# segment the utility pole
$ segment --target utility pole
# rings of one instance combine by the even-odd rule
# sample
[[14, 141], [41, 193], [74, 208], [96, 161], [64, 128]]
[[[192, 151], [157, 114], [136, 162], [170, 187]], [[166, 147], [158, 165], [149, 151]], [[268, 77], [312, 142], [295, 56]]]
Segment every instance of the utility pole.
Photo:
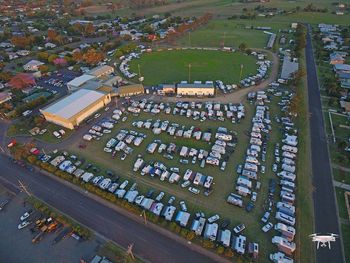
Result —
[[139, 79], [139, 83], [142, 84], [143, 78], [141, 75], [140, 64], [138, 64], [138, 69]]
[[144, 224], [147, 225], [147, 217], [145, 211], [146, 210], [143, 210], [140, 215], [141, 218], [141, 215], [144, 219]]
[[128, 246], [127, 251], [127, 255], [130, 255], [133, 260], [135, 260], [135, 258], [132, 251], [134, 244], [133, 243], [129, 245]]
[[18, 179], [19, 185], [21, 190], [25, 192], [28, 196], [32, 196], [32, 194], [28, 191], [26, 186], [19, 180]]
[[242, 76], [243, 70], [244, 65], [242, 63], [240, 66], [240, 80], [242, 80]]
[[189, 30], [189, 47], [191, 47], [191, 32]]
[[222, 45], [222, 49], [225, 45], [226, 32], [224, 32]]
[[190, 84], [191, 80], [191, 63], [189, 63], [188, 66], [189, 71], [188, 72], [188, 81]]

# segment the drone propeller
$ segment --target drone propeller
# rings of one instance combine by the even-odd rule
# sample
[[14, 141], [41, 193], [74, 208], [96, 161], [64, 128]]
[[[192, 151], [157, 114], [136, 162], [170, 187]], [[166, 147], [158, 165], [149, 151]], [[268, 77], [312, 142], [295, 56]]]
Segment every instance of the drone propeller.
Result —
[[337, 234], [332, 233], [328, 233], [330, 236], [335, 237], [339, 237], [339, 235]]
[[310, 234], [309, 237], [312, 237], [310, 238], [318, 236], [318, 233], [313, 233], [315, 234]]

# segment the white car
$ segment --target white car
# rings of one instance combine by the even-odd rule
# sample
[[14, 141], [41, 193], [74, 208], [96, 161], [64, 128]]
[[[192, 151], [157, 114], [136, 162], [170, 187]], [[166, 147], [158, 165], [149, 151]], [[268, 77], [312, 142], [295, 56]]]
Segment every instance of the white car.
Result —
[[271, 230], [273, 226], [274, 225], [270, 222], [267, 223], [267, 224], [262, 227], [262, 231], [266, 233], [267, 232]]
[[61, 134], [59, 132], [55, 131], [54, 130], [53, 135], [58, 139], [60, 139], [61, 138]]
[[187, 207], [184, 201], [180, 201], [180, 204], [182, 211], [187, 212]]
[[24, 228], [28, 226], [30, 223], [29, 221], [24, 221], [18, 225], [18, 228], [19, 230]]
[[163, 193], [165, 192], [160, 192], [156, 198], [156, 199], [158, 202], [161, 201], [165, 194]]
[[106, 146], [103, 150], [105, 151], [103, 152], [110, 153], [112, 152], [112, 149], [107, 147]]
[[220, 217], [217, 213], [216, 215], [214, 215], [209, 218], [208, 217], [208, 222], [211, 223], [213, 223], [220, 219]]
[[278, 166], [277, 168], [277, 164], [273, 164], [272, 168], [273, 172], [277, 172]]
[[31, 214], [32, 212], [32, 210], [29, 210], [29, 211], [24, 213], [20, 218], [21, 222], [22, 221], [26, 220]]
[[191, 193], [195, 194], [199, 194], [200, 192], [200, 190], [196, 188], [192, 187], [189, 187], [188, 189]]
[[251, 201], [255, 202], [257, 198], [257, 193], [256, 192], [252, 192]]
[[220, 170], [224, 171], [226, 167], [226, 163], [227, 165], [226, 161], [223, 161], [221, 165]]
[[184, 188], [188, 187], [191, 183], [189, 180], [187, 180], [185, 181], [181, 184], [182, 189], [183, 188]]
[[124, 122], [128, 119], [127, 118], [126, 116], [122, 118], [122, 122]]
[[237, 234], [241, 232], [246, 228], [245, 224], [241, 224], [237, 226], [232, 230]]
[[265, 174], [266, 169], [264, 165], [262, 165], [261, 168], [261, 173], [264, 174]]

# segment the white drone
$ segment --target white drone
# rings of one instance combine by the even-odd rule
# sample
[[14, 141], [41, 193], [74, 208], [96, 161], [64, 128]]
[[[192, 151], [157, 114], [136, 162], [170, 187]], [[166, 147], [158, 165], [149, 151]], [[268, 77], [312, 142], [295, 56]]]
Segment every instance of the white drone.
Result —
[[331, 245], [330, 242], [335, 242], [337, 237], [339, 237], [339, 235], [331, 233], [328, 235], [324, 235], [312, 234], [308, 236], [311, 237], [313, 242], [317, 242], [317, 248], [318, 250], [320, 246], [323, 247], [327, 247], [327, 244], [325, 243], [328, 243], [328, 248], [331, 249]]

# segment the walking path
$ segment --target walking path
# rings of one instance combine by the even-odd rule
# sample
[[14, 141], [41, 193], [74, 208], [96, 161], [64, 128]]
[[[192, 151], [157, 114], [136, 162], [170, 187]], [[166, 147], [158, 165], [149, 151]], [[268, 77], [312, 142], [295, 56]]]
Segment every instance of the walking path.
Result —
[[350, 174], [350, 168], [342, 166], [336, 164], [332, 164], [332, 166], [333, 168], [347, 172], [349, 172]]
[[335, 180], [333, 180], [333, 183], [335, 187], [338, 187], [348, 191], [350, 191], [350, 185], [348, 184], [343, 183]]

